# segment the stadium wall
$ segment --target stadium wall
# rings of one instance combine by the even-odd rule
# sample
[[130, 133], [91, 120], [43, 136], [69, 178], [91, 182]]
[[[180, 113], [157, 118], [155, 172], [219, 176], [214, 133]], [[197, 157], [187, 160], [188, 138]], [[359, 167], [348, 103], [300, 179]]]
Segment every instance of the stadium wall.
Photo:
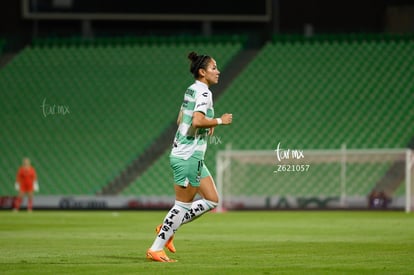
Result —
[[[84, 196], [52, 195], [48, 196], [42, 195], [34, 197], [34, 209], [55, 210], [154, 210], [162, 210], [169, 209], [174, 201], [174, 196]], [[339, 197], [317, 196], [312, 197], [292, 196], [276, 196], [239, 197], [233, 199], [230, 206], [232, 210], [293, 210], [297, 209], [304, 210], [336, 210], [341, 209], [354, 210], [369, 209], [369, 198], [361, 196], [353, 196], [347, 198], [348, 204], [346, 208], [341, 206]], [[396, 210], [403, 210], [405, 203], [404, 196], [394, 197], [387, 205], [386, 209]], [[12, 210], [16, 196], [2, 196], [0, 199], [0, 210]], [[26, 198], [21, 205], [21, 209], [25, 209], [27, 205]], [[385, 209], [384, 207], [373, 208], [376, 209]]]

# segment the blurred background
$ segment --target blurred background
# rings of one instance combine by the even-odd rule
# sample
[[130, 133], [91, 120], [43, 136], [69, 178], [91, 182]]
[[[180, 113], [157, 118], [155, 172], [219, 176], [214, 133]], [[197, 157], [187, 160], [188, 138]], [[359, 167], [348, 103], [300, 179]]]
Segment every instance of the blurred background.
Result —
[[[229, 111], [235, 115], [232, 127], [220, 127], [209, 141], [206, 163], [213, 175], [217, 175], [216, 154], [226, 148], [270, 152], [272, 161], [234, 160], [224, 179], [223, 197], [228, 199], [227, 208], [241, 209], [324, 208], [404, 208], [411, 179], [406, 175], [412, 169], [405, 152], [414, 146], [414, 5], [412, 1], [370, 0], [329, 1], [325, 0], [191, 1], [73, 0], [3, 0], [0, 7], [0, 208], [9, 209], [15, 197], [14, 181], [23, 157], [29, 157], [38, 174], [40, 189], [35, 198], [34, 208], [128, 208], [137, 209], [168, 208], [174, 198], [168, 155], [176, 127], [175, 122], [185, 89], [193, 82], [186, 55], [191, 51], [214, 56], [221, 71], [220, 83], [212, 88], [217, 116]], [[286, 150], [304, 151], [303, 165], [310, 165], [309, 171], [274, 173], [275, 169], [291, 163], [278, 162], [275, 150], [279, 143]], [[306, 150], [331, 153], [334, 157], [317, 163]], [[361, 153], [349, 163], [340, 156], [345, 150], [355, 150]]]
[[213, 0], [203, 4], [189, 1], [149, 1], [142, 3], [138, 1], [128, 0], [119, 1], [111, 0], [96, 1], [92, 0], [5, 0], [1, 2], [0, 22], [2, 37], [9, 40], [8, 47], [21, 47], [28, 44], [35, 38], [57, 36], [80, 36], [92, 38], [101, 36], [146, 35], [201, 35], [238, 34], [247, 35], [258, 46], [278, 33], [297, 33], [310, 35], [319, 33], [413, 33], [413, 5], [411, 0], [358, 0], [340, 1], [316, 0], [312, 1], [294, 0], [290, 1], [274, 0], [245, 1], [236, 4], [232, 1], [223, 1]]

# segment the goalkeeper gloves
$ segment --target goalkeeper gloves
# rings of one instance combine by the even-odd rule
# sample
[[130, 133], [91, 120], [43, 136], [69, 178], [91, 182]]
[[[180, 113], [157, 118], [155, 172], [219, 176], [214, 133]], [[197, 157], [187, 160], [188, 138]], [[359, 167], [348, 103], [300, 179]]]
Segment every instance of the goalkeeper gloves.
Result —
[[35, 181], [34, 184], [34, 191], [37, 192], [39, 191], [39, 186], [38, 181]]

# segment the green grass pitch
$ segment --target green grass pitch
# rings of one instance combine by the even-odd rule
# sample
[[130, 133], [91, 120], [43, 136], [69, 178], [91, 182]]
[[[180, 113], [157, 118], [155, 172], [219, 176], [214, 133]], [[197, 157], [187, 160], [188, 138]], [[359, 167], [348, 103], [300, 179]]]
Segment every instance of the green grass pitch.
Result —
[[154, 228], [165, 217], [166, 211], [36, 211], [32, 213], [4, 211], [0, 211], [0, 274], [414, 274], [414, 215], [401, 212], [293, 211], [208, 213], [199, 219], [180, 228], [175, 237], [176, 254], [168, 253], [170, 257], [179, 260], [175, 263], [164, 263], [150, 262], [145, 259], [146, 249], [151, 245], [155, 235]]

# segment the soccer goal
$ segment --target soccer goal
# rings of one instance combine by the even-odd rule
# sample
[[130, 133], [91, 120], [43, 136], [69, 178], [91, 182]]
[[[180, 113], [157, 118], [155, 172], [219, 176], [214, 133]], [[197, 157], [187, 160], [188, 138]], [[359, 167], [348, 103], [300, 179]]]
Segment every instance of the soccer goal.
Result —
[[216, 178], [218, 191], [221, 199], [218, 208], [218, 212], [235, 209], [255, 209], [328, 208], [361, 209], [370, 208], [379, 209], [384, 208], [403, 209], [407, 212], [413, 211], [414, 205], [412, 170], [413, 170], [413, 154], [411, 149], [354, 149], [348, 150], [344, 147], [337, 150], [299, 150], [283, 149], [279, 148], [275, 150], [263, 151], [233, 150], [227, 149], [223, 151], [219, 151], [216, 156]]

